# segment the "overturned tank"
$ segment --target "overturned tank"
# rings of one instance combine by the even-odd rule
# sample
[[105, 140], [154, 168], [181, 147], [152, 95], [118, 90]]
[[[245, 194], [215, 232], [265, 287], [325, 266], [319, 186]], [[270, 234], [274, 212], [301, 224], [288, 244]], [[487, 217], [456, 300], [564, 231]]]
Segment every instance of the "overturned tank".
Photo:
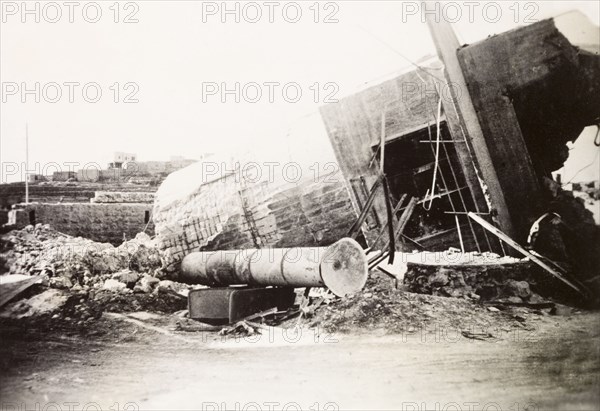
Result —
[[181, 266], [181, 281], [192, 284], [201, 284], [209, 286], [250, 285], [261, 286], [311, 287], [328, 287], [335, 295], [344, 296], [358, 292], [365, 286], [368, 273], [367, 259], [363, 249], [354, 239], [344, 238], [327, 247], [308, 247], [249, 249], [223, 251], [195, 252], [184, 257]]

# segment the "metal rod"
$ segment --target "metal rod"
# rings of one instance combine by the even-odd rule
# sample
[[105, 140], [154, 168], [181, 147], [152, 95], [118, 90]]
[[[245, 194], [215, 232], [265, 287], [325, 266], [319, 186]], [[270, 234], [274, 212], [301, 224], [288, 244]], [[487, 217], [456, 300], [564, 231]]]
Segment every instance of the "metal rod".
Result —
[[[469, 213], [468, 211], [464, 212], [460, 212], [444, 211], [445, 214], [458, 215], [468, 215]], [[491, 214], [489, 213], [482, 213], [476, 212], [474, 214], [481, 215], [485, 215], [487, 216]]]
[[462, 253], [466, 252], [465, 251], [462, 235], [462, 233], [460, 229], [460, 225], [458, 217], [458, 215], [455, 215], [455, 220], [457, 227], [459, 239], [461, 250]]
[[[453, 166], [446, 146], [443, 146], [444, 151], [449, 165], [450, 170], [454, 179], [456, 185], [458, 185], [456, 173]], [[479, 251], [480, 251], [477, 236], [474, 228], [471, 221], [468, 219], [469, 226], [472, 233]], [[466, 201], [465, 200], [462, 191], [459, 191], [459, 197], [463, 206], [463, 210], [467, 211]], [[484, 230], [484, 235], [486, 239], [489, 251], [492, 251], [491, 245], [489, 239]], [[474, 205], [477, 202], [473, 199]], [[460, 232], [458, 236], [461, 236]], [[468, 191], [471, 192], [471, 190]]]
[[[445, 196], [447, 196], [461, 190], [467, 189], [469, 187], [465, 186], [453, 190], [440, 193], [436, 194], [433, 198], [435, 199], [437, 198], [441, 198]], [[425, 198], [418, 201], [418, 204], [422, 204], [428, 200], [429, 199]]]
[[415, 244], [423, 250], [425, 249], [425, 248], [422, 244], [415, 240], [409, 237], [404, 234], [401, 234], [401, 238], [402, 237], [407, 240], [414, 243]]
[[[440, 140], [439, 143], [465, 143], [465, 141], [455, 140]], [[432, 143], [431, 141], [425, 140], [420, 140], [419, 143]]]
[[[458, 187], [458, 183], [456, 174], [453, 168], [451, 160], [446, 146], [442, 145], [449, 168], [455, 183], [455, 187]], [[477, 236], [470, 220], [468, 220], [469, 226], [474, 239], [477, 250], [481, 253], [481, 250]], [[458, 193], [464, 210], [466, 213], [467, 209], [461, 189]], [[440, 174], [444, 183], [447, 192], [448, 190], [445, 179], [442, 174], [442, 170], [440, 168]], [[449, 195], [450, 202], [454, 212], [456, 212], [456, 210], [451, 199], [451, 195]], [[457, 225], [457, 229], [459, 232], [459, 238], [462, 238], [462, 234], [460, 231], [460, 225]], [[443, 99], [442, 98], [438, 91], [437, 84], [436, 85], [436, 92], [439, 99]], [[430, 111], [432, 111], [431, 105], [429, 107]], [[431, 132], [429, 135], [431, 141]]]
[[[456, 180], [456, 175], [453, 170], [446, 146], [442, 145], [444, 149], [445, 155], [447, 159], [448, 164], [454, 179], [455, 186], [458, 187], [458, 183]], [[469, 220], [469, 226], [473, 235], [474, 241], [478, 252], [482, 252], [479, 243], [473, 227]], [[449, 191], [444, 174], [440, 167], [440, 176], [445, 188], [447, 192]], [[451, 192], [448, 196], [452, 211], [457, 212], [456, 208], [452, 199]], [[458, 189], [464, 211], [467, 211], [465, 203], [461, 192], [462, 188]], [[429, 137], [432, 142], [431, 132], [430, 127], [428, 127]], [[439, 93], [436, 84], [436, 91], [438, 98], [442, 98]], [[428, 104], [430, 112], [434, 112], [429, 104]], [[458, 235], [462, 237], [462, 233]], [[460, 232], [460, 225], [458, 229]], [[431, 148], [433, 152], [433, 147], [431, 147]]]

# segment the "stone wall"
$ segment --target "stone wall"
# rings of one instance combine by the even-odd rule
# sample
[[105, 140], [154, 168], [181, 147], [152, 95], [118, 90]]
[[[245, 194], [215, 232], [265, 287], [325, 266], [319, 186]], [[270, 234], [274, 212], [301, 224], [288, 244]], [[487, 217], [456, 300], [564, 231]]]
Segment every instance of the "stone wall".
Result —
[[94, 196], [94, 198], [90, 199], [90, 202], [95, 203], [154, 203], [154, 193], [150, 192], [139, 192], [97, 191]]
[[[130, 184], [110, 184], [88, 183], [67, 183], [47, 182], [47, 183], [29, 184], [29, 201], [40, 203], [89, 203], [97, 191], [106, 192], [155, 192], [157, 187], [153, 186], [141, 186]], [[12, 183], [10, 184], [0, 184], [0, 208], [9, 208], [13, 205], [25, 202], [25, 183]]]
[[121, 244], [124, 238], [128, 240], [134, 238], [137, 233], [144, 231], [150, 235], [154, 235], [154, 225], [151, 218], [152, 205], [135, 203], [73, 203], [53, 204], [31, 203], [27, 205], [20, 205], [10, 212], [13, 216], [11, 221], [20, 229], [23, 225], [40, 223], [48, 224], [57, 231], [74, 236], [79, 236], [99, 242], [107, 242], [116, 245]]

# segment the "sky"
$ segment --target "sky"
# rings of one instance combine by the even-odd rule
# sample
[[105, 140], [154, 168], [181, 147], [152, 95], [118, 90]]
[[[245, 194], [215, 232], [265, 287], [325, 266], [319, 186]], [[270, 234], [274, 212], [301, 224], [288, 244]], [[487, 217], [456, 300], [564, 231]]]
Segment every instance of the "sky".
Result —
[[[421, 2], [382, 1], [292, 2], [242, 2], [160, 1], [126, 1], [73, 2], [71, 7], [62, 2], [0, 2], [0, 82], [3, 88], [0, 109], [0, 142], [1, 182], [20, 181], [24, 175], [26, 123], [28, 127], [30, 170], [53, 171], [57, 166], [64, 170], [91, 164], [107, 165], [115, 151], [136, 153], [139, 161], [164, 160], [177, 155], [195, 159], [214, 152], [218, 158], [243, 157], [270, 161], [327, 162], [335, 159], [318, 113], [319, 107], [410, 68], [411, 63], [436, 52], [423, 19]], [[471, 43], [495, 34], [575, 9], [584, 13], [594, 24], [599, 25], [599, 5], [597, 1], [537, 2], [476, 2], [471, 10], [461, 2], [442, 3], [437, 15], [450, 19], [461, 43]], [[597, 129], [589, 127], [571, 151], [572, 158], [563, 171], [565, 180], [596, 158], [597, 151], [590, 148]], [[577, 175], [576, 179], [597, 179], [599, 166], [593, 165]]]

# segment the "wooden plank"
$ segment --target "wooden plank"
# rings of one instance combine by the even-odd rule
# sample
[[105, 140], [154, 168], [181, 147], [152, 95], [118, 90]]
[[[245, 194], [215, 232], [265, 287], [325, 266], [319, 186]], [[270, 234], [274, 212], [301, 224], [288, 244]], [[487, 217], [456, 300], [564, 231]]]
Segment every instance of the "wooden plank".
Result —
[[[412, 196], [398, 223], [398, 227], [397, 227], [393, 237], [396, 241], [403, 232], [417, 204], [417, 199]], [[388, 248], [390, 244], [390, 239], [385, 244], [383, 248], [384, 250]]]
[[368, 198], [356, 221], [353, 225], [348, 232], [347, 236], [355, 239], [365, 220], [371, 208], [376, 197], [375, 195], [378, 189], [382, 182], [382, 178], [379, 178], [372, 187]]
[[[388, 225], [389, 221], [387, 219], [382, 226], [377, 236], [370, 247], [369, 248], [367, 252], [370, 250], [374, 249], [377, 244], [383, 235]], [[398, 202], [396, 206], [393, 211], [393, 215], [396, 215], [399, 210], [400, 210], [402, 205], [404, 201], [407, 196], [407, 194], [403, 194], [401, 198]], [[392, 223], [393, 225], [393, 220]]]
[[0, 307], [4, 306], [7, 303], [12, 299], [28, 288], [32, 286], [36, 283], [41, 282], [42, 278], [41, 276], [32, 276], [28, 278], [25, 277], [21, 278], [20, 275], [5, 275], [0, 278]]

